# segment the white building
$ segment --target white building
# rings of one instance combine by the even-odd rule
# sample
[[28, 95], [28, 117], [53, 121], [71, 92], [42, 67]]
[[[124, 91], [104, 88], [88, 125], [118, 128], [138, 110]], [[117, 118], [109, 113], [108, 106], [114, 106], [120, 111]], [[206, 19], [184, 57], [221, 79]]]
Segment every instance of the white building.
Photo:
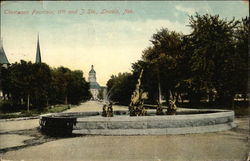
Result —
[[92, 95], [92, 99], [96, 100], [98, 99], [98, 95], [100, 90], [100, 86], [96, 81], [96, 73], [94, 69], [94, 67], [92, 64], [91, 69], [89, 72], [89, 75], [88, 80], [90, 84], [90, 91]]

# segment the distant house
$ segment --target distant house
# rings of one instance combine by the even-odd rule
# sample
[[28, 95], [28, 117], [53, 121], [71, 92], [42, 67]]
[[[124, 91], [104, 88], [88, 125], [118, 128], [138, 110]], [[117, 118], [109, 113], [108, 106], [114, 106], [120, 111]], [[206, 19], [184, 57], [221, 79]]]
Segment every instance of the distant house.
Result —
[[94, 67], [92, 64], [91, 69], [89, 72], [89, 76], [88, 78], [90, 85], [90, 91], [92, 95], [92, 99], [96, 100], [98, 99], [98, 95], [100, 91], [101, 88], [99, 84], [97, 83], [96, 78], [96, 73], [94, 69]]

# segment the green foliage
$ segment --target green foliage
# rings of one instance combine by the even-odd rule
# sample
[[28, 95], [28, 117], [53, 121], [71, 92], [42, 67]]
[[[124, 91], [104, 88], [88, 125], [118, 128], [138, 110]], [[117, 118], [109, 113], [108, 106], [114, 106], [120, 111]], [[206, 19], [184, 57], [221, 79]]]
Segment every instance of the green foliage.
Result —
[[[8, 91], [9, 95], [9, 99], [11, 99], [14, 106], [22, 104], [26, 102], [28, 108], [31, 105], [40, 108], [44, 106], [45, 106], [46, 98], [50, 84], [51, 79], [50, 81], [51, 76], [50, 73], [50, 69], [47, 65], [43, 63], [41, 64], [33, 64], [30, 62], [26, 62], [22, 60], [21, 61], [20, 63], [16, 63], [9, 67], [8, 71], [9, 77], [10, 80], [8, 85], [5, 85], [10, 87]], [[26, 100], [31, 99], [28, 101]]]
[[[191, 34], [185, 35], [164, 28], [152, 35], [151, 43], [153, 43], [143, 51], [142, 59], [132, 64], [133, 74], [133, 78], [138, 78], [139, 72], [144, 69], [142, 80], [142, 86], [145, 91], [149, 92], [149, 96], [148, 103], [156, 103], [159, 97], [159, 85], [161, 88], [161, 92], [165, 99], [169, 101], [169, 89], [173, 92], [174, 97], [185, 96], [191, 104], [196, 105], [201, 103], [201, 101], [208, 98], [209, 103], [229, 107], [233, 107], [233, 99], [236, 94], [242, 94], [246, 99], [247, 93], [247, 89], [248, 77], [247, 73], [248, 69], [248, 51], [249, 17], [239, 20], [229, 20], [220, 18], [219, 15], [202, 15], [196, 14], [189, 17], [189, 26], [191, 29]], [[109, 89], [114, 88], [113, 94], [113, 99], [120, 100], [122, 96], [120, 94], [128, 82], [121, 81], [122, 76], [112, 76], [108, 83]], [[132, 86], [136, 86], [134, 82]], [[128, 91], [127, 94], [131, 95]]]
[[[211, 91], [215, 89], [217, 93], [217, 102], [224, 104], [228, 102], [230, 106], [236, 93], [240, 93], [245, 91], [242, 89], [247, 89], [246, 83], [247, 73], [246, 74], [247, 66], [247, 62], [243, 59], [247, 58], [246, 54], [247, 54], [246, 44], [242, 45], [241, 38], [246, 39], [247, 33], [241, 35], [240, 39], [236, 37], [237, 33], [244, 33], [241, 28], [239, 30], [240, 21], [233, 20], [229, 21], [225, 19], [220, 19], [218, 15], [212, 16], [207, 14], [202, 16], [197, 14], [190, 17], [190, 26], [193, 30], [189, 38], [189, 43], [192, 47], [192, 52], [190, 61], [191, 67], [191, 71], [193, 75], [192, 81], [197, 83], [194, 83], [196, 90]], [[240, 86], [243, 84], [241, 88]]]
[[1, 109], [7, 110], [6, 107], [8, 104], [11, 108], [10, 111], [19, 111], [24, 109], [26, 106], [29, 112], [29, 108], [34, 109], [43, 109], [51, 104], [77, 104], [81, 102], [90, 98], [89, 85], [83, 77], [82, 71], [77, 70], [72, 72], [69, 68], [61, 67], [55, 69], [51, 69], [48, 65], [43, 63], [35, 64], [21, 60], [21, 63], [15, 63], [10, 66], [6, 68], [1, 67], [1, 76], [0, 80], [1, 84], [1, 88], [3, 92], [3, 104], [1, 105]]
[[107, 83], [108, 94], [110, 91], [110, 99], [115, 102], [119, 102], [120, 104], [127, 105], [130, 103], [130, 99], [134, 89], [135, 89], [135, 87], [136, 81], [133, 75], [129, 73], [119, 73], [118, 76], [114, 76], [113, 74]]
[[66, 104], [70, 103], [71, 104], [77, 104], [81, 101], [89, 99], [91, 96], [89, 90], [89, 83], [87, 83], [83, 77], [83, 75], [82, 71], [76, 70], [78, 71], [71, 71], [70, 69], [63, 67], [58, 67], [60, 68], [53, 69], [52, 72], [52, 86], [51, 90], [55, 92], [51, 92], [52, 96], [51, 97], [54, 104], [58, 103], [62, 103]]
[[31, 109], [28, 113], [28, 111], [23, 110], [20, 112], [5, 112], [7, 111], [3, 112], [1, 111], [0, 115], [0, 119], [16, 118], [25, 117], [33, 117], [38, 116], [45, 113], [56, 113], [64, 111], [70, 108], [68, 105], [57, 105], [59, 106], [48, 107], [50, 108], [38, 109], [40, 110], [36, 109]]
[[145, 90], [149, 92], [149, 102], [154, 103], [158, 100], [159, 95], [158, 88], [159, 84], [161, 87], [162, 93], [168, 100], [169, 94], [169, 90], [175, 91], [175, 87], [182, 77], [180, 70], [180, 63], [182, 59], [182, 53], [181, 49], [182, 41], [182, 34], [174, 32], [172, 32], [167, 29], [162, 29], [152, 36], [151, 42], [153, 46], [145, 49], [142, 56], [142, 61], [139, 61], [132, 66], [134, 73], [138, 73], [139, 68], [143, 68], [145, 72], [143, 76], [143, 83]]

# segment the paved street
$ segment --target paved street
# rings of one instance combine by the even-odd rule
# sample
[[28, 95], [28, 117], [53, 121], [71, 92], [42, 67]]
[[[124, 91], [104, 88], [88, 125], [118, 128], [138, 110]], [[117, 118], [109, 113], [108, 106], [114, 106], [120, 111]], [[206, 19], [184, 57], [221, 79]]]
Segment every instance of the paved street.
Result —
[[[248, 117], [236, 118], [237, 128], [228, 131], [213, 133], [200, 134], [178, 135], [154, 136], [82, 136], [67, 138], [43, 138], [42, 144], [31, 144], [24, 147], [20, 146], [27, 143], [28, 145], [30, 137], [29, 133], [39, 133], [34, 129], [38, 127], [38, 119], [15, 121], [0, 121], [0, 149], [4, 149], [6, 150], [0, 153], [0, 157], [4, 160], [36, 160], [49, 160], [53, 161], [72, 160], [77, 161], [84, 160], [88, 161], [93, 160], [124, 160], [155, 160], [181, 160], [202, 160], [200, 161], [209, 160], [246, 160], [250, 147], [248, 142], [249, 126]], [[102, 103], [90, 101], [69, 110], [69, 112], [90, 111], [102, 111]], [[19, 146], [21, 148], [12, 149], [6, 149], [8, 146]], [[114, 109], [123, 109], [125, 107], [115, 106]]]

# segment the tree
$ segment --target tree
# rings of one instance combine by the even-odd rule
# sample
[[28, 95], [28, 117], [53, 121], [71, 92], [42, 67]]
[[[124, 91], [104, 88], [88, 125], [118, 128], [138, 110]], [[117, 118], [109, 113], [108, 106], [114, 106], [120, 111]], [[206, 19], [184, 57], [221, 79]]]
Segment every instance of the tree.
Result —
[[34, 94], [33, 105], [37, 108], [41, 108], [49, 105], [49, 91], [51, 84], [52, 79], [50, 67], [47, 64], [43, 63], [36, 64], [38, 63], [34, 64], [32, 64], [33, 68], [32, 74], [34, 79], [33, 80], [33, 90]]
[[130, 103], [130, 99], [134, 89], [135, 89], [135, 86], [136, 82], [132, 74], [130, 73], [119, 73], [118, 76], [116, 76], [112, 75], [110, 79], [108, 80], [107, 85], [108, 93], [110, 93], [110, 99], [113, 101], [121, 103], [119, 104], [127, 105]]
[[[169, 100], [169, 89], [177, 96], [183, 94], [188, 95], [188, 98], [193, 105], [198, 105], [203, 98], [208, 98], [209, 102], [224, 106], [232, 105], [235, 94], [242, 93], [246, 98], [248, 77], [247, 76], [248, 58], [249, 16], [240, 21], [223, 19], [216, 15], [211, 15], [207, 14], [203, 15], [196, 14], [189, 17], [189, 25], [191, 28], [191, 34], [185, 35], [164, 28], [153, 35], [150, 41], [153, 44], [142, 52], [142, 59], [132, 64], [133, 74], [133, 79], [138, 78], [140, 72], [143, 68], [144, 72], [142, 78], [142, 86], [145, 91], [149, 92], [149, 103], [156, 103], [159, 97], [160, 89], [166, 100]], [[114, 99], [118, 99], [118, 93], [123, 84], [121, 80], [122, 76], [112, 76], [108, 83], [109, 90], [114, 90]]]
[[90, 98], [89, 85], [83, 77], [83, 72], [78, 70], [74, 71], [64, 67], [60, 67], [55, 69], [51, 69], [46, 63], [35, 64], [21, 60], [21, 62], [12, 64], [9, 68], [1, 68], [1, 88], [11, 104], [12, 107], [16, 109], [20, 107], [26, 106], [28, 112], [31, 107], [34, 108], [41, 109], [51, 104], [66, 103], [77, 104], [81, 102]]
[[235, 68], [238, 64], [235, 58], [235, 48], [234, 30], [240, 22], [234, 20], [228, 21], [224, 19], [219, 18], [219, 15], [212, 16], [207, 14], [203, 15], [196, 14], [195, 16], [190, 16], [190, 20], [189, 24], [192, 29], [192, 32], [189, 36], [190, 44], [192, 45], [193, 51], [191, 57], [191, 69], [193, 77], [192, 81], [195, 82], [196, 89], [202, 91], [212, 91], [214, 88], [218, 94], [218, 102], [224, 104], [227, 102], [232, 102], [234, 96], [236, 91], [234, 89], [236, 81], [232, 80], [232, 76], [238, 71], [241, 71]]
[[28, 112], [30, 108], [30, 101], [32, 94], [34, 91], [34, 76], [32, 70], [33, 70], [31, 62], [28, 62], [21, 60], [20, 64], [18, 63], [13, 64], [11, 67], [11, 90], [12, 99], [15, 104], [22, 104], [23, 100], [26, 100], [27, 110]]
[[237, 68], [236, 71], [235, 76], [236, 80], [235, 84], [237, 88], [236, 92], [238, 93], [242, 93], [246, 99], [248, 91], [247, 90], [250, 85], [246, 84], [249, 83], [248, 78], [248, 63], [249, 57], [248, 59], [249, 47], [249, 34], [250, 30], [249, 28], [250, 22], [249, 17], [244, 17], [240, 22], [239, 26], [235, 31], [236, 47], [235, 52], [234, 61], [236, 65], [235, 67]]
[[64, 67], [60, 67], [55, 69], [54, 69], [52, 73], [53, 73], [52, 76], [53, 87], [55, 90], [55, 97], [57, 102], [60, 103], [68, 104], [68, 88], [70, 81], [70, 69]]
[[82, 101], [89, 99], [91, 95], [89, 91], [89, 85], [83, 77], [83, 72], [78, 70], [74, 71], [71, 71], [70, 69], [63, 67], [58, 67], [60, 68], [53, 69], [52, 72], [52, 83], [51, 88], [53, 91], [51, 97], [54, 101], [54, 104], [58, 103], [62, 103], [66, 104], [70, 103], [73, 104], [77, 104], [81, 102]]
[[147, 82], [145, 86], [152, 86], [155, 88], [150, 89], [149, 94], [154, 97], [156, 96], [159, 97], [158, 86], [160, 86], [163, 94], [168, 101], [169, 95], [169, 90], [177, 92], [175, 88], [181, 77], [181, 73], [178, 70], [178, 66], [180, 62], [182, 56], [181, 47], [182, 38], [182, 34], [163, 28], [155, 34], [154, 33], [151, 40], [150, 40], [153, 46], [147, 48], [143, 51], [142, 60], [148, 65], [144, 65], [145, 69], [145, 79], [155, 82]]
[[89, 91], [89, 85], [83, 77], [83, 72], [78, 70], [76, 70], [71, 72], [69, 86], [68, 85], [69, 91], [69, 99], [71, 104], [79, 104], [81, 100], [82, 101], [85, 100], [90, 99], [91, 95]]

